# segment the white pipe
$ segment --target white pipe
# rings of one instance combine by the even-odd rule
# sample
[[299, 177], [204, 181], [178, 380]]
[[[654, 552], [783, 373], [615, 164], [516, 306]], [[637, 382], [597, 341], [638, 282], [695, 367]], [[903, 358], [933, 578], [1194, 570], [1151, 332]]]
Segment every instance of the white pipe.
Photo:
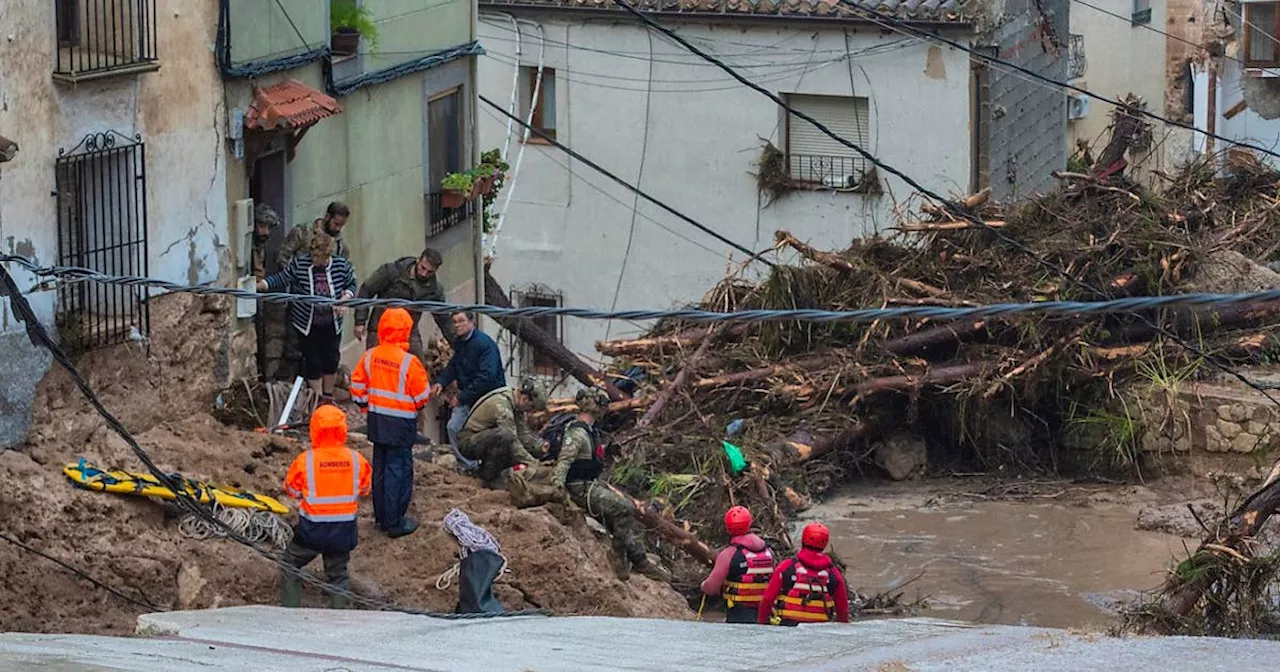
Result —
[[515, 29], [517, 37], [515, 55], [515, 61], [517, 65], [514, 70], [512, 82], [512, 88], [508, 110], [507, 128], [501, 155], [504, 161], [508, 155], [513, 130], [514, 118], [518, 97], [520, 66], [522, 51], [522, 32], [519, 23], [512, 14], [506, 14]]
[[283, 427], [287, 424], [295, 403], [299, 394], [304, 381], [301, 376], [297, 376], [286, 404], [280, 417], [277, 424], [277, 428]]
[[[531, 131], [530, 127], [533, 121], [534, 107], [534, 101], [538, 101], [541, 89], [544, 67], [545, 43], [546, 45], [544, 26], [538, 21], [537, 25], [539, 32], [539, 56], [535, 81], [528, 112], [523, 129], [521, 146], [511, 173], [511, 182], [505, 189], [506, 193], [502, 208], [490, 236], [488, 256], [495, 258], [498, 235], [504, 222], [507, 211], [511, 202], [516, 183]], [[517, 77], [520, 68], [517, 60]]]

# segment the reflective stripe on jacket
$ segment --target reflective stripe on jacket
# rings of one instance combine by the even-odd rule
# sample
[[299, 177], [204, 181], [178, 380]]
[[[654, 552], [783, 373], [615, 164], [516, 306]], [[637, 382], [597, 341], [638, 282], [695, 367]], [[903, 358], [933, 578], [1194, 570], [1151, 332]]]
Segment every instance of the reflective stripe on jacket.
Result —
[[368, 412], [368, 437], [373, 443], [401, 446], [412, 446], [417, 436], [417, 414], [430, 400], [429, 376], [420, 361], [397, 344], [383, 343], [364, 353], [352, 373], [350, 389], [353, 401]]
[[784, 578], [784, 587], [789, 586], [775, 601], [773, 607], [774, 621], [786, 625], [816, 622], [825, 622], [835, 620], [835, 604], [831, 594], [831, 575], [829, 569], [815, 570], [806, 567], [803, 563], [794, 562], [786, 571]]
[[775, 559], [769, 546], [758, 552], [738, 545], [725, 580], [722, 586], [722, 596], [728, 608], [740, 605], [756, 607], [762, 600], [765, 590], [775, 566]]

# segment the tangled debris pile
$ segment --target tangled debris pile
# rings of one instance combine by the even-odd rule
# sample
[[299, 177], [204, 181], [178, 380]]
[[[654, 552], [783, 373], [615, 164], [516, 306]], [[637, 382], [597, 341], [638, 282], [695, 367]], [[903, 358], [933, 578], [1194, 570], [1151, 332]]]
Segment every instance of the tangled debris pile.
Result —
[[[1151, 465], [1151, 445], [1129, 414], [1127, 388], [1170, 392], [1181, 381], [1213, 375], [1210, 362], [1234, 366], [1261, 361], [1276, 349], [1273, 317], [1280, 305], [1269, 303], [1098, 317], [1010, 317], [957, 321], [886, 321], [867, 324], [776, 322], [749, 325], [661, 322], [641, 339], [599, 342], [596, 349], [613, 358], [610, 376], [637, 391], [613, 405], [614, 483], [664, 503], [708, 541], [722, 539], [717, 519], [730, 503], [749, 505], [771, 536], [786, 543], [788, 518], [849, 474], [878, 467], [900, 478], [919, 471], [927, 454], [932, 466], [975, 466], [983, 470], [1116, 472], [1131, 474]], [[846, 310], [877, 306], [969, 306], [996, 303], [1105, 299], [1199, 291], [1249, 291], [1280, 286], [1280, 276], [1260, 264], [1280, 255], [1280, 175], [1257, 162], [1236, 162], [1227, 178], [1217, 178], [1211, 162], [1200, 162], [1165, 178], [1167, 186], [1155, 193], [1117, 174], [1058, 173], [1063, 185], [1053, 193], [1011, 206], [990, 203], [986, 192], [970, 196], [963, 205], [1017, 245], [925, 201], [894, 237], [863, 240], [838, 253], [814, 249], [785, 231], [777, 232], [778, 250], [794, 250], [804, 259], [793, 265], [778, 265], [759, 283], [732, 276], [713, 289], [701, 304], [707, 310], [804, 309]], [[726, 439], [744, 452], [749, 467], [737, 472], [726, 459]], [[737, 418], [747, 419], [741, 434], [731, 438], [724, 428]], [[553, 412], [573, 409], [571, 400], [553, 400]]]

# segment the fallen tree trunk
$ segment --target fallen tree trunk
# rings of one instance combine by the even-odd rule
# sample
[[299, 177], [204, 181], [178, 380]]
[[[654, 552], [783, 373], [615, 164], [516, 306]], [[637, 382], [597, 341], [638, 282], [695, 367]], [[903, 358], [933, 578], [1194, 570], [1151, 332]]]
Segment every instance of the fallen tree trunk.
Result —
[[[584, 385], [603, 387], [614, 401], [626, 399], [626, 395], [598, 371], [583, 361], [569, 350], [557, 339], [530, 319], [501, 316], [493, 319], [524, 342], [547, 355], [560, 367]], [[513, 307], [510, 300], [501, 286], [486, 269], [485, 280], [485, 301], [488, 305], [506, 308]]]
[[690, 556], [708, 566], [714, 565], [717, 553], [695, 536], [686, 526], [664, 517], [661, 513], [641, 500], [631, 497], [612, 485], [599, 481], [597, 482], [609, 488], [630, 502], [633, 506], [635, 518], [648, 528], [656, 532], [678, 546]]
[[[568, 412], [576, 413], [580, 410], [576, 404], [572, 403], [558, 405], [549, 405], [545, 411], [529, 413], [524, 416], [530, 424], [539, 425], [555, 414]], [[653, 401], [653, 397], [632, 397], [610, 403], [607, 411], [613, 413], [631, 411], [646, 407]]]
[[700, 379], [693, 383], [693, 387], [699, 389], [721, 387], [766, 379], [783, 372], [794, 369], [804, 370], [821, 368], [832, 363], [838, 358], [834, 355], [821, 355], [799, 359], [783, 364], [729, 374]]
[[[600, 341], [596, 342], [595, 347], [602, 354], [615, 357], [651, 354], [656, 351], [677, 350], [686, 349], [697, 345], [711, 332], [711, 327], [699, 327], [673, 334], [650, 338], [626, 340]], [[727, 340], [740, 338], [750, 326], [744, 323], [734, 325], [724, 330], [719, 338]]]
[[852, 272], [856, 270], [853, 264], [848, 260], [836, 254], [819, 250], [798, 240], [789, 231], [779, 230], [775, 232], [776, 246], [788, 246], [794, 249], [807, 259], [843, 272]]
[[792, 434], [781, 441], [772, 453], [776, 462], [804, 462], [849, 447], [866, 437], [871, 432], [871, 425], [865, 422], [858, 421], [839, 432], [818, 440], [807, 432], [803, 431]]
[[[1177, 310], [1172, 319], [1152, 320], [1166, 329], [1181, 336], [1210, 334], [1217, 331], [1239, 328], [1254, 328], [1263, 326], [1280, 311], [1280, 300], [1258, 303], [1228, 305], [1222, 308], [1205, 308], [1189, 310]], [[1109, 345], [1150, 341], [1160, 335], [1160, 331], [1147, 323], [1129, 325], [1113, 332], [1113, 336], [1104, 344]]]
[[917, 390], [928, 385], [949, 384], [980, 375], [992, 365], [985, 362], [972, 362], [969, 363], [932, 368], [918, 375], [905, 375], [877, 378], [864, 381], [845, 389], [855, 394], [855, 399], [883, 392]]

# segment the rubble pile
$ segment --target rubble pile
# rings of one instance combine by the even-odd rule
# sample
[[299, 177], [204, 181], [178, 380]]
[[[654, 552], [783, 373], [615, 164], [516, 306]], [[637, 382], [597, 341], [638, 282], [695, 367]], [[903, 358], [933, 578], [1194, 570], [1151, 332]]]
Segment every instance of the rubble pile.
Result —
[[[864, 324], [779, 322], [732, 324], [659, 323], [642, 338], [599, 342], [596, 349], [613, 359], [606, 375], [633, 394], [612, 404], [613, 483], [665, 506], [707, 542], [723, 540], [718, 518], [730, 503], [749, 505], [775, 541], [788, 545], [786, 521], [833, 485], [861, 471], [906, 478], [929, 471], [1136, 473], [1157, 461], [1126, 407], [1126, 388], [1173, 391], [1180, 382], [1219, 374], [1213, 363], [1233, 367], [1262, 361], [1276, 354], [1275, 303], [1203, 308], [1150, 310], [1140, 315], [1007, 317], [967, 320], [888, 320]], [[963, 208], [988, 224], [981, 228], [932, 201], [917, 201], [892, 237], [862, 240], [841, 251], [817, 250], [783, 230], [776, 233], [778, 251], [796, 256], [794, 263], [778, 265], [758, 283], [731, 276], [709, 291], [700, 306], [706, 310], [803, 309], [839, 310], [895, 306], [965, 306], [1071, 300], [1088, 301], [1190, 292], [1239, 292], [1280, 287], [1280, 277], [1263, 265], [1280, 254], [1280, 176], [1256, 161], [1237, 161], [1222, 178], [1208, 162], [1190, 165], [1153, 192], [1116, 173], [1057, 173], [1062, 185], [1055, 192], [1015, 204], [992, 203], [985, 191], [962, 200]], [[553, 400], [549, 413], [573, 410], [572, 400]], [[746, 468], [734, 468], [734, 449], [745, 455]]]

